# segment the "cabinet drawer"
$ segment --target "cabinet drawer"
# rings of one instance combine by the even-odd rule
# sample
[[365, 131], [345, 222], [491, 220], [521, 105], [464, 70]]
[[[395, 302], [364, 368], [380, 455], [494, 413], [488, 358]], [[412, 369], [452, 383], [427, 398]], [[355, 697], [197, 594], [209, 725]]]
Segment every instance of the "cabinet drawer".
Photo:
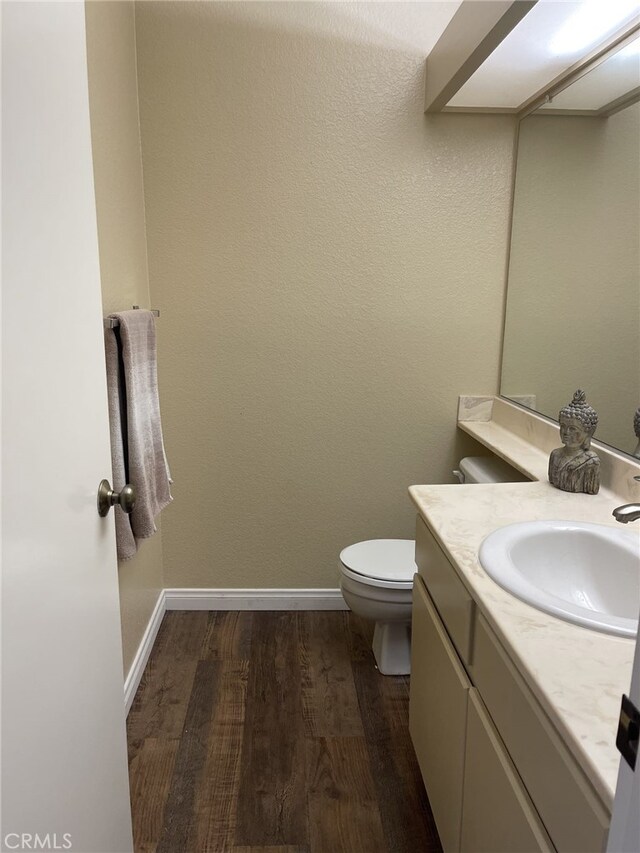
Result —
[[467, 699], [470, 684], [421, 578], [417, 574], [414, 579], [412, 630], [412, 650], [409, 728], [438, 831], [445, 853], [454, 853], [459, 850], [466, 727]]
[[455, 572], [449, 561], [421, 518], [418, 516], [416, 528], [416, 563], [430, 595], [440, 615], [450, 637], [464, 663], [468, 666], [472, 663], [472, 629], [475, 603]]
[[605, 849], [610, 816], [513, 664], [485, 619], [480, 615], [476, 623], [474, 653], [474, 680], [546, 828], [557, 850], [563, 853], [599, 853]]
[[469, 694], [461, 840], [461, 853], [533, 853], [539, 851], [550, 853], [554, 848], [526, 791], [481, 701], [477, 689], [472, 689]]

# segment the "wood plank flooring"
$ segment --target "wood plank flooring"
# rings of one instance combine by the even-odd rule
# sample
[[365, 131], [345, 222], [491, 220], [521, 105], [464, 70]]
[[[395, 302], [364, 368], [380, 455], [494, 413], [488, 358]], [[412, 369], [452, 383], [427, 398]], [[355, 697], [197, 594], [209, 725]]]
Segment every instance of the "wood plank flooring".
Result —
[[371, 853], [440, 853], [441, 848], [408, 733], [408, 677], [382, 677], [374, 667], [369, 624], [348, 612], [167, 612], [128, 719], [129, 763], [135, 850], [141, 853]]

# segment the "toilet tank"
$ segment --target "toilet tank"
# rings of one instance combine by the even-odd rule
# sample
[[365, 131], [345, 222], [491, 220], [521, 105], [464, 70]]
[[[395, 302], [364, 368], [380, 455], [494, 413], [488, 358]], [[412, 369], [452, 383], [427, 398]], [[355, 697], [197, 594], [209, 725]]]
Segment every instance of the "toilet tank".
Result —
[[464, 457], [459, 464], [459, 469], [453, 472], [459, 481], [466, 484], [522, 482], [528, 481], [527, 477], [503, 460], [496, 456], [488, 457]]

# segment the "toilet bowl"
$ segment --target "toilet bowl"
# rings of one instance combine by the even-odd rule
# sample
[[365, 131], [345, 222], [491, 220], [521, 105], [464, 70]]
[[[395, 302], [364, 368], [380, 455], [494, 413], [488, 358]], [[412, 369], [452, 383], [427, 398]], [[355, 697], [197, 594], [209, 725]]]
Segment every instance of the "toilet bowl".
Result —
[[[415, 540], [377, 539], [357, 543], [346, 548], [340, 553], [341, 571], [341, 587], [343, 598], [352, 611], [375, 622], [373, 650], [379, 671], [386, 675], [410, 675], [410, 644], [413, 577], [418, 570], [414, 560]], [[453, 472], [461, 483], [484, 483], [517, 482], [527, 478], [497, 457], [468, 457], [461, 460], [460, 469]]]
[[357, 543], [346, 548], [340, 553], [341, 571], [340, 586], [346, 603], [354, 613], [374, 621], [373, 651], [379, 671], [386, 675], [404, 675], [410, 673], [410, 636], [413, 576], [417, 570], [414, 558], [415, 552], [415, 540], [377, 539]]

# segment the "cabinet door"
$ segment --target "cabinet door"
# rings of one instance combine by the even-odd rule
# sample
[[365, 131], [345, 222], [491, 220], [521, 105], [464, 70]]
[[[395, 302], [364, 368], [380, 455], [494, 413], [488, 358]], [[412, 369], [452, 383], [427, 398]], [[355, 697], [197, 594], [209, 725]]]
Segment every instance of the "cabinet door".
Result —
[[487, 710], [514, 764], [555, 846], [564, 853], [596, 853], [605, 849], [610, 815], [517, 670], [486, 620], [481, 615], [476, 623], [474, 638], [474, 680]]
[[479, 697], [476, 688], [469, 691], [465, 768], [462, 814], [461, 849], [465, 853], [533, 853], [537, 851], [555, 851], [553, 846], [503, 745]]
[[410, 732], [444, 851], [450, 853], [460, 850], [460, 834], [466, 727], [467, 701], [470, 683], [420, 577], [416, 575], [414, 585], [410, 703]]

